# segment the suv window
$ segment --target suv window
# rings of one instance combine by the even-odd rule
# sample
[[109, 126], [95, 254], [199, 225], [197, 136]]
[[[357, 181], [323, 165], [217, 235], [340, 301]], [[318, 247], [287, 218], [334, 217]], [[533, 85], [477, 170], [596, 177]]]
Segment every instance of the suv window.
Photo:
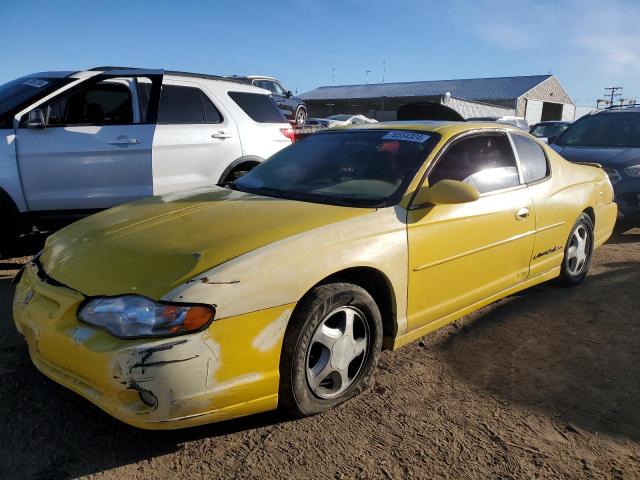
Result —
[[199, 88], [173, 85], [163, 85], [161, 94], [158, 118], [158, 124], [215, 124], [222, 123], [222, 116], [210, 100]]
[[84, 89], [74, 92], [69, 95], [58, 98], [48, 105], [47, 122], [50, 126], [63, 125], [125, 125], [133, 123], [132, 97], [130, 89], [127, 85], [113, 81], [103, 81]]
[[255, 82], [255, 85], [259, 87], [267, 90], [273, 93], [276, 93], [276, 89], [274, 86], [273, 82], [265, 80], [260, 80]]
[[274, 88], [275, 93], [282, 96], [286, 96], [287, 92], [278, 82], [273, 82]]
[[512, 133], [512, 137], [520, 162], [525, 183], [531, 183], [542, 179], [548, 176], [549, 172], [549, 166], [544, 152], [541, 146], [531, 139], [523, 135]]
[[599, 113], [583, 117], [564, 131], [557, 141], [557, 145], [565, 146], [617, 147], [634, 148], [640, 147], [640, 112], [634, 111], [610, 111], [612, 112]]
[[245, 92], [228, 92], [229, 97], [251, 118], [255, 121], [261, 123], [286, 123], [286, 119], [276, 105], [269, 95]]
[[506, 135], [495, 134], [493, 135], [480, 135], [460, 140], [448, 149], [431, 172], [428, 179], [430, 186], [443, 179], [459, 180], [475, 186], [481, 194], [493, 191], [516, 186], [520, 184], [516, 161], [509, 141]]

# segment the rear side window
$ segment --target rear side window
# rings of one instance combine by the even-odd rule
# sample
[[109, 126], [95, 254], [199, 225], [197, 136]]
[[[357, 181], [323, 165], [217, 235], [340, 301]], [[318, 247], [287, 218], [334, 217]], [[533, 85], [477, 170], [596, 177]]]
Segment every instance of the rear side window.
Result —
[[253, 120], [260, 123], [285, 123], [286, 119], [273, 101], [268, 95], [245, 92], [229, 92], [228, 94], [233, 101]]
[[158, 124], [217, 124], [222, 122], [222, 117], [220, 113], [207, 96], [198, 88], [192, 87], [169, 85], [163, 85], [161, 94], [158, 118]]
[[475, 186], [481, 194], [493, 191], [516, 186], [520, 184], [516, 161], [508, 138], [504, 135], [482, 135], [463, 139], [458, 141], [445, 152], [429, 176], [429, 186], [443, 179], [458, 180]]
[[531, 183], [543, 179], [549, 175], [549, 166], [543, 149], [534, 141], [523, 135], [516, 134], [512, 134], [513, 141], [522, 167], [523, 177], [525, 183]]

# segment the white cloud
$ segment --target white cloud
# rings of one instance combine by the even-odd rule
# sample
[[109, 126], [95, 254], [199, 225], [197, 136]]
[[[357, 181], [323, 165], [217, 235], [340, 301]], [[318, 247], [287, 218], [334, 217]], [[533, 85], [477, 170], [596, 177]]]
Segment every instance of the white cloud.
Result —
[[[602, 88], [611, 81], [625, 86], [625, 95], [640, 95], [640, 39], [638, 19], [640, 15], [640, 3], [636, 0], [608, 0], [605, 4], [596, 0], [519, 1], [503, 2], [496, 0], [477, 0], [472, 3], [464, 0], [452, 0], [449, 11], [452, 23], [458, 21], [458, 26], [502, 51], [523, 54], [523, 64], [550, 62], [546, 64], [564, 77], [574, 78], [573, 84], [576, 90], [587, 96], [602, 94]], [[587, 94], [586, 82], [590, 84], [589, 90], [593, 94]]]

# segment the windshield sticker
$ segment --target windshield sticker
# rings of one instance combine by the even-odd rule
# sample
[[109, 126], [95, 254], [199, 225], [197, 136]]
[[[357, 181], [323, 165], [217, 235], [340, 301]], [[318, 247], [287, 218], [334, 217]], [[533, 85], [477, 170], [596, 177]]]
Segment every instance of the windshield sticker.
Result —
[[384, 140], [392, 140], [405, 141], [419, 143], [423, 143], [429, 139], [430, 135], [426, 134], [422, 134], [408, 131], [391, 131], [386, 134], [381, 138]]
[[29, 79], [21, 83], [24, 85], [32, 86], [33, 87], [40, 88], [48, 84], [49, 82], [44, 80], [38, 79]]

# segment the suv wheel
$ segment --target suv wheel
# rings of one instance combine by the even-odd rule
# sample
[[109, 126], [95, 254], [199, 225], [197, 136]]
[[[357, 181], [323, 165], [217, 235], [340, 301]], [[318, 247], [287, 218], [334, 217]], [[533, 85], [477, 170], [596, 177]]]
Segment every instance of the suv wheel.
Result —
[[295, 416], [306, 416], [323, 412], [361, 393], [372, 381], [373, 373], [379, 357], [382, 341], [382, 324], [380, 312], [373, 298], [361, 287], [346, 283], [334, 283], [318, 286], [302, 299], [292, 317], [284, 338], [280, 366], [279, 402], [281, 407]]
[[299, 108], [296, 112], [295, 121], [296, 126], [300, 127], [304, 127], [307, 118], [307, 114], [305, 109], [303, 108]]

